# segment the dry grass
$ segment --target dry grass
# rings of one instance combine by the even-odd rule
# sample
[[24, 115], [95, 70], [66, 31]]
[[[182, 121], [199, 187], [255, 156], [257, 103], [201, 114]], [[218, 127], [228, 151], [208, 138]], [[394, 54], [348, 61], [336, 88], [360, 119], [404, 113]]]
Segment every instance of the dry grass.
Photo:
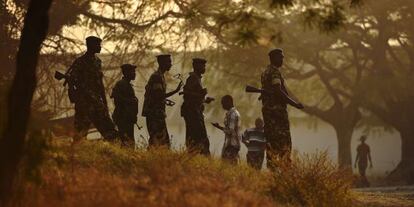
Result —
[[294, 154], [291, 161], [284, 159], [276, 161], [279, 170], [275, 173], [272, 174], [273, 179], [271, 183], [271, 196], [282, 203], [294, 204], [300, 206], [331, 207], [352, 206], [352, 196], [351, 191], [353, 175], [346, 170], [338, 170], [336, 165], [332, 161], [328, 159], [326, 151], [323, 153], [298, 155], [299, 154]]
[[54, 141], [53, 146], [48, 150], [45, 161], [40, 168], [41, 184], [35, 184], [24, 181], [23, 190], [14, 200], [15, 204], [21, 206], [118, 206], [345, 206], [350, 205], [348, 201], [351, 195], [349, 188], [350, 181], [341, 171], [337, 171], [334, 166], [329, 163], [324, 155], [297, 157], [293, 160], [291, 167], [285, 167], [278, 173], [258, 172], [244, 165], [231, 166], [216, 159], [199, 156], [190, 156], [186, 153], [163, 150], [146, 151], [142, 150], [127, 150], [116, 145], [103, 142], [84, 142], [77, 146], [73, 158], [68, 141]]

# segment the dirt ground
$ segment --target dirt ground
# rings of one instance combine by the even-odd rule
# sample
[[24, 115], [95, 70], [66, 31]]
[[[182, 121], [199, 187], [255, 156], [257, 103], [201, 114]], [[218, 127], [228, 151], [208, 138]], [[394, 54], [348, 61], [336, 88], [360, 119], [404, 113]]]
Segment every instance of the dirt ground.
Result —
[[358, 195], [358, 206], [370, 206], [399, 207], [414, 207], [414, 186], [400, 186], [396, 187], [378, 187], [374, 188], [354, 189]]

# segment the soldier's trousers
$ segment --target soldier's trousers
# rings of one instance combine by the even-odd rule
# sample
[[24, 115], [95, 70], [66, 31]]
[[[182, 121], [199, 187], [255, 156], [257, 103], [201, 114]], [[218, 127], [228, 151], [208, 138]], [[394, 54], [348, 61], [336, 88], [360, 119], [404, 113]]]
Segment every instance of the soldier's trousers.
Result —
[[123, 142], [129, 144], [133, 144], [135, 143], [134, 134], [134, 123], [128, 122], [129, 121], [118, 120], [120, 121], [116, 121], [115, 123], [118, 129], [118, 131], [121, 136]]
[[80, 101], [75, 104], [75, 119], [74, 123], [77, 134], [75, 137], [80, 138], [86, 136], [88, 131], [91, 127], [90, 127], [92, 123], [100, 133], [105, 139], [112, 140], [118, 137], [118, 133], [115, 128], [114, 124], [110, 118], [109, 113], [107, 109], [103, 103], [98, 102], [95, 104], [88, 103], [85, 101]]
[[147, 115], [146, 120], [148, 132], [150, 137], [148, 142], [149, 146], [147, 147], [165, 147], [170, 148], [171, 143], [170, 142], [169, 134], [167, 128], [165, 118], [161, 118], [149, 117]]
[[259, 170], [263, 167], [262, 166], [264, 159], [264, 151], [248, 151], [247, 155], [246, 156], [248, 165], [255, 169]]
[[184, 121], [185, 119], [186, 133], [186, 144], [187, 150], [191, 153], [199, 153], [203, 155], [209, 156], [210, 154], [210, 149], [209, 151], [210, 144], [207, 135], [207, 133], [204, 120], [204, 116], [200, 113], [194, 113], [192, 114], [187, 114], [183, 115]]
[[277, 168], [277, 160], [283, 159], [290, 160], [290, 154], [292, 146], [288, 116], [286, 109], [269, 109], [263, 108], [262, 111], [264, 122], [264, 133], [267, 141], [266, 150], [267, 165], [269, 169], [274, 170]]

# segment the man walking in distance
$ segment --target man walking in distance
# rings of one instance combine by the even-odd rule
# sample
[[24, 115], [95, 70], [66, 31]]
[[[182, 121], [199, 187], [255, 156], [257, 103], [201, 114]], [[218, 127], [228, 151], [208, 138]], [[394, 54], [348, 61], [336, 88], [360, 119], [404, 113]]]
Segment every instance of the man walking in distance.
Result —
[[264, 133], [267, 140], [267, 165], [271, 170], [275, 170], [276, 166], [276, 160], [281, 158], [290, 159], [290, 154], [292, 146], [287, 109], [287, 104], [299, 109], [304, 109], [303, 105], [289, 97], [281, 71], [281, 67], [283, 64], [284, 55], [282, 49], [275, 49], [269, 52], [270, 63], [262, 74], [261, 79], [262, 88], [265, 92], [261, 94], [262, 104], [262, 112], [264, 120]]
[[166, 108], [166, 99], [171, 96], [175, 94], [180, 90], [182, 86], [182, 82], [180, 82], [175, 90], [167, 93], [166, 90], [167, 88], [164, 76], [165, 72], [169, 71], [172, 66], [171, 55], [160, 55], [156, 57], [159, 66], [157, 71], [152, 74], [145, 88], [145, 96], [142, 114], [146, 119], [147, 127], [150, 138], [149, 139], [149, 147], [156, 147], [163, 146], [169, 148], [171, 144], [170, 141], [165, 119], [166, 117], [165, 106]]
[[246, 146], [248, 150], [247, 154], [246, 156], [248, 165], [255, 169], [260, 170], [262, 167], [263, 162], [265, 153], [266, 144], [266, 140], [264, 134], [264, 124], [262, 119], [261, 118], [257, 118], [255, 122], [255, 126], [254, 128], [246, 129], [242, 136], [242, 141]]
[[365, 142], [367, 138], [365, 137], [367, 136], [361, 136], [360, 140], [361, 142], [362, 143], [358, 145], [357, 149], [357, 153], [354, 166], [356, 169], [358, 164], [359, 175], [360, 173], [361, 179], [361, 184], [365, 187], [369, 187], [369, 183], [366, 177], [366, 171], [368, 164], [368, 160], [369, 162], [369, 167], [372, 168], [372, 163], [370, 149], [369, 144], [368, 146]]
[[239, 132], [240, 124], [240, 115], [236, 108], [234, 107], [233, 100], [232, 96], [228, 95], [222, 96], [221, 102], [222, 106], [227, 112], [225, 116], [224, 123], [224, 127], [217, 123], [212, 123], [213, 126], [221, 130], [225, 133], [225, 138], [223, 147], [222, 152], [222, 159], [234, 165], [238, 163], [240, 146], [240, 136]]
[[105, 90], [103, 80], [102, 64], [100, 59], [95, 55], [101, 51], [101, 43], [103, 41], [99, 38], [94, 36], [86, 37], [87, 50], [85, 54], [75, 60], [68, 72], [68, 81], [71, 86], [69, 93], [71, 99], [75, 104], [75, 125], [76, 133], [74, 137], [74, 144], [86, 136], [91, 124], [93, 124], [105, 139], [112, 140], [118, 136], [118, 132], [115, 130], [115, 126], [110, 118], [107, 105], [107, 100], [105, 94]]
[[183, 88], [184, 100], [181, 109], [181, 115], [184, 119], [186, 127], [186, 144], [187, 150], [191, 153], [199, 153], [206, 156], [210, 155], [209, 147], [210, 145], [207, 135], [206, 127], [205, 127], [203, 111], [204, 111], [204, 103], [209, 103], [215, 99], [206, 96], [207, 94], [207, 89], [202, 87], [201, 80], [202, 76], [205, 72], [206, 60], [199, 58], [194, 58], [192, 63], [194, 71], [190, 73], [190, 74]]
[[138, 100], [135, 94], [131, 81], [136, 79], [136, 74], [135, 70], [137, 66], [129, 64], [122, 64], [121, 68], [123, 76], [115, 85], [112, 92], [111, 98], [114, 98], [114, 102], [115, 108], [112, 117], [117, 127], [119, 132], [124, 140], [121, 141], [128, 146], [134, 146], [135, 142], [134, 135], [134, 126], [137, 122], [138, 106]]

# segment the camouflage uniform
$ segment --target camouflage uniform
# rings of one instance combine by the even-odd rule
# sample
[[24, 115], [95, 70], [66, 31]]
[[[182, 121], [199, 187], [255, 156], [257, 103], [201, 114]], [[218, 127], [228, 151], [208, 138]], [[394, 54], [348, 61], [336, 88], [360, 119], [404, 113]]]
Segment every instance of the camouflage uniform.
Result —
[[279, 90], [279, 86], [287, 93], [284, 82], [284, 80], [279, 69], [273, 65], [269, 65], [266, 70], [262, 74], [261, 81], [263, 89], [268, 92], [261, 95], [263, 105], [262, 110], [264, 122], [264, 131], [267, 142], [267, 163], [268, 167], [273, 168], [275, 167], [272, 159], [276, 159], [282, 157], [290, 157], [290, 152], [292, 147], [289, 123], [287, 110], [287, 106]]
[[105, 94], [105, 91], [103, 83], [103, 74], [101, 70], [101, 60], [94, 55], [84, 54], [84, 55], [76, 59], [72, 65], [69, 74], [71, 81], [76, 86], [75, 111], [75, 128], [78, 133], [76, 138], [78, 138], [86, 136], [90, 125], [92, 123], [105, 139], [112, 139], [116, 138], [118, 134], [112, 121], [109, 116]]
[[210, 155], [209, 147], [210, 145], [207, 135], [204, 119], [203, 110], [204, 112], [204, 102], [205, 96], [201, 82], [201, 76], [194, 72], [192, 72], [188, 78], [184, 87], [184, 100], [183, 104], [181, 108], [181, 116], [184, 118], [186, 126], [186, 145], [187, 149], [191, 152], [196, 152], [200, 153], [204, 155]]
[[120, 134], [122, 134], [124, 138], [126, 138], [125, 142], [134, 142], [134, 125], [137, 121], [138, 107], [138, 101], [131, 83], [124, 78], [117, 82], [113, 90], [111, 97], [114, 98], [115, 108], [112, 117], [114, 121], [118, 128]]
[[165, 119], [166, 117], [165, 109], [166, 97], [165, 99], [166, 91], [166, 84], [164, 76], [160, 71], [155, 71], [151, 76], [145, 88], [145, 96], [142, 114], [146, 119], [147, 127], [150, 138], [149, 139], [149, 147], [154, 146], [163, 146], [170, 147], [170, 141]]

